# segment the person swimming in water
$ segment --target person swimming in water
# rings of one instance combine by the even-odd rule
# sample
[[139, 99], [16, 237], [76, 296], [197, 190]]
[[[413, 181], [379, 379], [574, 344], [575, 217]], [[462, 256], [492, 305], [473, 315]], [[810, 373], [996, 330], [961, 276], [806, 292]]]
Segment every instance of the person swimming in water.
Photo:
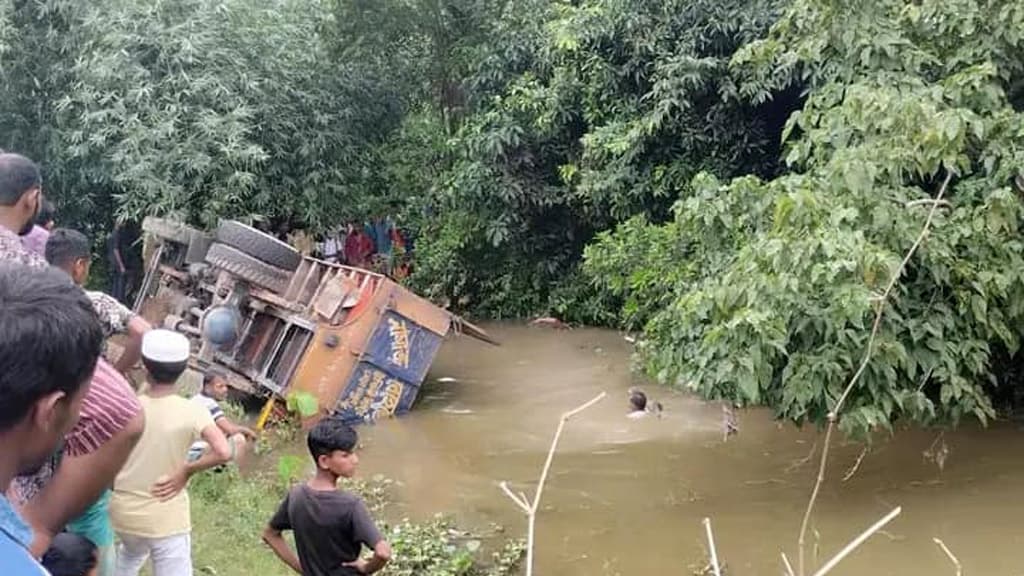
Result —
[[633, 419], [645, 418], [649, 413], [655, 413], [660, 418], [663, 407], [659, 401], [649, 405], [646, 394], [642, 391], [636, 388], [632, 388], [628, 391], [629, 395], [629, 401], [630, 411], [626, 417]]

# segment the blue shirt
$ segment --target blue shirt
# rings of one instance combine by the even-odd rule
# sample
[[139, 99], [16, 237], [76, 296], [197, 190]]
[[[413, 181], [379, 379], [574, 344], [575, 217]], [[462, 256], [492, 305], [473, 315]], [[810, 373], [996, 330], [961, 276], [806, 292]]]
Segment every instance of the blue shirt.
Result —
[[33, 536], [31, 528], [22, 520], [4, 496], [0, 493], [0, 565], [5, 576], [45, 576], [49, 573], [27, 552]]

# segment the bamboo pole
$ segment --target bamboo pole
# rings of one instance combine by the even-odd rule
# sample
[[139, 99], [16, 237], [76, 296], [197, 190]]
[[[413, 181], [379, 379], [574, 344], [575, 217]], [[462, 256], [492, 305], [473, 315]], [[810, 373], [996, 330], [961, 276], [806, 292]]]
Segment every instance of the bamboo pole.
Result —
[[606, 392], [601, 392], [598, 396], [574, 409], [562, 414], [557, 428], [548, 452], [546, 460], [540, 476], [532, 503], [521, 492], [518, 496], [511, 490], [507, 482], [503, 481], [498, 485], [504, 493], [526, 514], [528, 519], [526, 576], [533, 576], [536, 516], [539, 508], [542, 495], [558, 444], [566, 423], [573, 417], [597, 403], [606, 396]]

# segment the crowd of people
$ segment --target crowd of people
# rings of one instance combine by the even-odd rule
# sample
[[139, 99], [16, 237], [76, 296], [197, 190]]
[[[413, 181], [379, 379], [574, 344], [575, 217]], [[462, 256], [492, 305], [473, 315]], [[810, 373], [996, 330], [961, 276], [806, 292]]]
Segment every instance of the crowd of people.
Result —
[[[191, 347], [187, 337], [172, 331], [153, 328], [110, 294], [83, 289], [91, 266], [91, 242], [82, 232], [54, 226], [53, 209], [44, 198], [41, 174], [37, 164], [19, 154], [0, 153], [0, 446], [0, 564], [5, 575], [102, 576], [134, 576], [149, 559], [155, 576], [192, 576], [190, 505], [186, 486], [193, 475], [243, 457], [246, 445], [257, 433], [228, 419], [218, 405], [228, 391], [225, 373], [207, 372], [202, 390], [191, 399], [180, 396], [178, 382], [188, 366]], [[290, 490], [263, 532], [263, 539], [284, 563], [299, 573], [312, 576], [371, 574], [383, 568], [392, 554], [361, 499], [337, 488], [338, 479], [353, 476], [358, 464], [356, 431], [339, 421], [326, 417], [310, 431], [307, 443], [317, 471], [313, 479]], [[124, 334], [126, 345], [117, 359], [110, 358], [104, 344], [112, 334]], [[124, 374], [141, 363], [147, 377], [137, 394]], [[295, 534], [295, 551], [281, 536], [290, 529]], [[373, 554], [363, 559], [364, 548]]]
[[413, 239], [409, 231], [397, 226], [392, 217], [380, 216], [363, 223], [353, 222], [321, 234], [311, 235], [301, 228], [284, 224], [277, 227], [277, 238], [288, 243], [305, 256], [313, 256], [328, 262], [369, 269], [401, 280], [410, 274], [412, 269]]

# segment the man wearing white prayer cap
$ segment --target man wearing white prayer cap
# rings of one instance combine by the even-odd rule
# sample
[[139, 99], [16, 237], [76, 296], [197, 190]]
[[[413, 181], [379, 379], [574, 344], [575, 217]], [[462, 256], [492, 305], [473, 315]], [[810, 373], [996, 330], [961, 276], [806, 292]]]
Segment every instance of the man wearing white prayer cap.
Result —
[[[142, 437], [115, 481], [110, 507], [111, 519], [120, 540], [116, 576], [136, 576], [148, 557], [152, 557], [153, 576], [192, 576], [189, 499], [186, 488], [190, 477], [199, 472], [228, 462], [231, 454], [229, 442], [205, 408], [177, 394], [175, 385], [187, 366], [191, 350], [187, 337], [169, 330], [158, 329], [147, 332], [143, 338], [141, 354], [150, 386], [150, 390], [139, 398], [146, 415], [146, 427]], [[201, 437], [211, 449], [194, 462], [185, 462], [183, 456], [193, 442]]]

